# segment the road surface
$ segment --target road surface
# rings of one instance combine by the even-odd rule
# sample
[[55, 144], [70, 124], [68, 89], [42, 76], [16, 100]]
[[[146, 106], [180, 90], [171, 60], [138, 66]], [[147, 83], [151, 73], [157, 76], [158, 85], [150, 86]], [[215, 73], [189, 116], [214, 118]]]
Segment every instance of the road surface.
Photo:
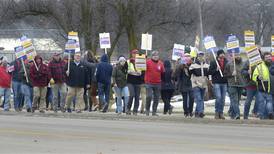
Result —
[[17, 153], [35, 154], [42, 153], [56, 153], [60, 154], [79, 153], [107, 154], [111, 153], [122, 154], [133, 154], [137, 153], [146, 154], [152, 154], [157, 153], [161, 154], [204, 153], [258, 153], [274, 153], [274, 126], [260, 125], [236, 124], [221, 124], [217, 123], [213, 124], [165, 122], [157, 121], [137, 121], [124, 119], [118, 120], [80, 119], [31, 116], [9, 115], [0, 115], [0, 154]]

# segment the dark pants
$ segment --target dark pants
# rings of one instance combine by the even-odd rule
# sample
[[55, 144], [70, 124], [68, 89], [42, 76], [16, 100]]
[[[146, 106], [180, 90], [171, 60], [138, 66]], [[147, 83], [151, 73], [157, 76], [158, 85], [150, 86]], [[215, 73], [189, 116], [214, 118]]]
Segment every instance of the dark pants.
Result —
[[102, 108], [103, 112], [107, 112], [109, 103], [110, 88], [110, 84], [104, 84], [99, 82], [98, 85], [98, 91], [100, 106], [104, 107]]
[[239, 106], [241, 98], [242, 90], [244, 88], [238, 87], [228, 87], [228, 91], [230, 99], [230, 105], [229, 114], [232, 119], [239, 118], [240, 116], [240, 111]]
[[192, 114], [193, 113], [193, 109], [194, 99], [193, 92], [192, 90], [187, 92], [182, 92], [183, 102], [184, 115]]
[[49, 104], [52, 104], [53, 96], [52, 89], [48, 87], [47, 86], [46, 100], [46, 108], [50, 107], [49, 106]]
[[146, 112], [148, 113], [150, 112], [150, 108], [152, 99], [153, 97], [153, 101], [152, 112], [154, 114], [156, 114], [159, 100], [160, 92], [160, 88], [161, 86], [157, 84], [153, 85], [155, 84], [146, 84], [146, 97], [147, 95], [146, 102]]
[[133, 98], [134, 100], [134, 105], [133, 112], [136, 113], [138, 112], [139, 104], [140, 92], [141, 88], [139, 84], [128, 84], [128, 86], [130, 94], [128, 105], [128, 111], [130, 111], [133, 103]]
[[167, 113], [171, 108], [170, 102], [173, 95], [174, 91], [173, 89], [168, 89], [170, 90], [161, 90], [161, 97], [164, 103], [164, 113]]

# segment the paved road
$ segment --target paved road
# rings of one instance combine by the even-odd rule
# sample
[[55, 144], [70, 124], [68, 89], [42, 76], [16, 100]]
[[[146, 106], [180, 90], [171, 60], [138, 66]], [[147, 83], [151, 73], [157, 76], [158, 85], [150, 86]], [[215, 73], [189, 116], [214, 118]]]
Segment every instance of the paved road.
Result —
[[178, 123], [172, 122], [134, 121], [125, 119], [123, 120], [107, 120], [85, 119], [78, 119], [31, 116], [9, 115], [0, 115], [0, 153], [6, 154], [7, 153], [63, 153], [89, 153], [102, 154], [117, 153], [121, 154], [138, 153], [168, 153], [170, 154], [175, 153], [238, 153], [274, 153], [274, 126], [271, 125], [267, 126], [232, 124], [204, 124]]

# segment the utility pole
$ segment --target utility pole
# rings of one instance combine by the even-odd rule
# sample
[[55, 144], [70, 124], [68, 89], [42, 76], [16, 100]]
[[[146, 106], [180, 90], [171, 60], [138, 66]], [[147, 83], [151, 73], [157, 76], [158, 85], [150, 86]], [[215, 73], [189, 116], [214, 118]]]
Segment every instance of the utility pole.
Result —
[[198, 9], [199, 19], [199, 23], [200, 35], [199, 33], [200, 37], [200, 42], [199, 49], [202, 50], [203, 48], [203, 41], [204, 35], [203, 26], [202, 11], [201, 4], [201, 0], [197, 0], [198, 2]]

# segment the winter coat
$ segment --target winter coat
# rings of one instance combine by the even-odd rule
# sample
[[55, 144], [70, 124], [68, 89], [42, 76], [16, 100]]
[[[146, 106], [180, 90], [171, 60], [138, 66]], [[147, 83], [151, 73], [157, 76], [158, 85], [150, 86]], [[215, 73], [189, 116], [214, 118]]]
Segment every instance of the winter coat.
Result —
[[87, 67], [91, 82], [94, 83], [96, 83], [97, 79], [96, 81], [95, 71], [96, 73], [97, 63], [95, 60], [93, 61], [88, 60], [86, 55], [82, 60], [81, 60], [83, 64]]
[[126, 62], [128, 63], [128, 73], [127, 82], [131, 84], [141, 84], [145, 81], [143, 81], [144, 75], [144, 73], [140, 72], [137, 71], [135, 67], [135, 64], [130, 61]]
[[[32, 83], [33, 87], [44, 87], [48, 86], [48, 84], [50, 80], [51, 76], [50, 77], [50, 72], [47, 65], [43, 64], [42, 58], [41, 57], [37, 55], [35, 58], [35, 61], [38, 66], [37, 65], [38, 69], [38, 71], [35, 66], [36, 65], [32, 65], [30, 68], [30, 79]], [[37, 64], [37, 59], [41, 59], [41, 65]]]
[[[215, 60], [213, 61], [211, 61], [209, 69], [209, 74], [212, 75], [212, 83], [215, 84], [215, 83], [220, 84], [226, 84], [227, 82], [227, 78], [223, 76], [223, 78], [217, 68], [217, 65]], [[224, 60], [224, 65], [225, 67], [228, 62], [225, 58]], [[225, 70], [221, 70], [223, 74], [224, 71]]]
[[66, 67], [67, 67], [65, 62], [64, 61], [60, 59], [61, 60], [57, 61], [53, 59], [51, 62], [50, 62], [48, 67], [51, 74], [51, 76], [53, 79], [55, 83], [65, 83], [66, 81], [66, 70], [65, 72]]
[[226, 76], [228, 80], [228, 86], [238, 87], [242, 87], [246, 86], [244, 84], [244, 80], [242, 75], [241, 72], [243, 68], [243, 65], [244, 67], [242, 60], [241, 62], [237, 64], [236, 62], [236, 80], [235, 79], [234, 75], [233, 77], [232, 75], [234, 68], [234, 63], [232, 62], [228, 63], [225, 67], [224, 74], [225, 78]]
[[171, 67], [171, 65], [170, 61], [166, 60], [165, 62], [164, 60], [164, 64], [165, 72], [162, 73], [161, 80], [161, 90], [174, 90], [175, 88], [174, 84], [173, 71]]
[[21, 73], [18, 73], [22, 70], [23, 70], [22, 64], [20, 60], [18, 59], [14, 61], [10, 64], [13, 65], [14, 65], [14, 71], [12, 73], [12, 80], [14, 81], [21, 82], [21, 81], [24, 76], [23, 77]]
[[[192, 86], [193, 88], [197, 87], [202, 88], [206, 88], [207, 86], [208, 77], [209, 73], [209, 65], [205, 63], [201, 63], [197, 60], [195, 63], [191, 64], [189, 68], [191, 76]], [[202, 76], [202, 69], [204, 73]]]
[[[262, 62], [262, 63], [258, 65], [255, 69], [253, 73], [252, 80], [256, 82], [257, 88], [260, 91], [270, 93], [270, 72], [269, 67], [264, 63], [266, 62]], [[258, 77], [261, 76], [262, 78], [262, 83], [261, 81]], [[263, 87], [264, 84], [264, 89]]]
[[11, 86], [11, 76], [7, 71], [7, 67], [5, 66], [0, 66], [0, 87], [3, 88], [10, 88]]
[[90, 81], [87, 67], [81, 62], [77, 65], [74, 61], [71, 61], [70, 64], [70, 69], [69, 74], [67, 78], [67, 85], [71, 87], [84, 88], [91, 83], [90, 82]]
[[149, 59], [148, 61], [147, 59], [147, 69], [145, 73], [145, 83], [148, 84], [161, 84], [161, 74], [165, 71], [163, 63], [159, 60], [157, 62], [152, 60], [153, 59]]
[[112, 76], [113, 78], [113, 84], [117, 84], [117, 87], [122, 88], [124, 88], [127, 84], [127, 68], [124, 67], [126, 66], [122, 66], [118, 63], [114, 69], [113, 70]]
[[244, 64], [243, 68], [241, 72], [241, 74], [243, 77], [245, 87], [257, 86], [256, 85], [256, 81], [255, 83], [252, 79], [252, 75], [254, 71], [254, 69], [251, 70], [252, 74], [251, 72], [251, 75], [248, 73], [250, 69], [249, 65], [249, 61], [246, 61]]
[[108, 56], [105, 53], [101, 58], [100, 62], [97, 66], [96, 72], [95, 75], [96, 73], [96, 78], [97, 82], [105, 84], [111, 84], [111, 80], [112, 72], [113, 69], [111, 64], [109, 64]]
[[175, 78], [177, 82], [176, 87], [177, 88], [179, 92], [188, 92], [192, 90], [192, 86], [191, 77], [190, 73], [189, 68], [187, 65], [183, 64], [182, 65], [178, 65], [175, 71]]

